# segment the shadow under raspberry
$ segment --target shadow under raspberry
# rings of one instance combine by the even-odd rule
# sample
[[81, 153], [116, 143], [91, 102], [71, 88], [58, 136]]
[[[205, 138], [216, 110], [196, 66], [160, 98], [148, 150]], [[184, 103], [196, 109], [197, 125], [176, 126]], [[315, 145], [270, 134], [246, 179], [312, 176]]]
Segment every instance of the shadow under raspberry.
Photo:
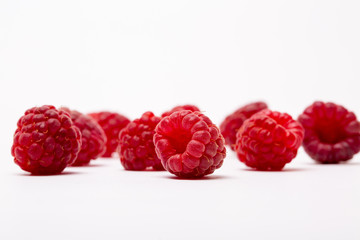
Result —
[[260, 170], [249, 168], [245, 169], [239, 169], [242, 171], [259, 172], [267, 173], [276, 172], [280, 173], [281, 172], [292, 172], [307, 171], [312, 169], [295, 168], [285, 168], [281, 170]]
[[333, 163], [323, 163], [317, 162], [313, 161], [315, 162], [309, 162], [305, 163], [308, 165], [317, 166], [339, 166], [356, 165], [360, 165], [360, 162], [352, 161], [345, 161]]
[[43, 175], [38, 174], [26, 173], [27, 172], [20, 173], [16, 173], [14, 174], [18, 176], [33, 177], [44, 177], [61, 176], [65, 176], [72, 175], [85, 174], [82, 172], [77, 172], [69, 171], [65, 171], [65, 172], [54, 174], [41, 174]]
[[197, 181], [214, 180], [218, 180], [229, 179], [232, 177], [220, 175], [209, 175], [211, 176], [206, 176], [199, 178], [183, 178], [175, 176], [161, 176], [161, 178], [165, 178], [175, 180], [182, 180]]

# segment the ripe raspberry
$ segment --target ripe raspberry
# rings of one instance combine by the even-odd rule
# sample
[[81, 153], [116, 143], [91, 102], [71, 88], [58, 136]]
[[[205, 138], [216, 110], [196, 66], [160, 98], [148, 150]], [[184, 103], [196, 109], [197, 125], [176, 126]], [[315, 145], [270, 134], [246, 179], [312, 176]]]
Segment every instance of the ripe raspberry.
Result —
[[67, 165], [73, 163], [79, 153], [81, 145], [81, 134], [79, 130], [73, 123], [68, 113], [48, 105], [40, 107], [35, 107], [28, 110], [25, 113], [18, 121], [11, 152], [15, 162], [18, 165], [24, 170], [39, 175], [56, 174], [62, 172]]
[[163, 118], [157, 126], [155, 130], [154, 140], [156, 153], [161, 160], [162, 164], [167, 171], [183, 178], [198, 178], [213, 173], [215, 169], [220, 168], [226, 155], [226, 149], [224, 146], [224, 139], [220, 133], [219, 129], [214, 125], [208, 117], [197, 111], [193, 112], [188, 110], [184, 110], [175, 112], [169, 116]]
[[112, 153], [116, 151], [118, 143], [118, 137], [119, 133], [130, 121], [129, 119], [124, 116], [120, 114], [111, 112], [105, 112], [92, 113], [88, 114], [96, 120], [105, 132], [107, 138], [106, 149], [105, 153], [100, 157], [106, 157], [108, 158], [112, 156]]
[[293, 120], [291, 116], [285, 113], [274, 112], [266, 109], [255, 114], [247, 120], [244, 123], [237, 133], [236, 150], [239, 160], [248, 166], [260, 170], [265, 170], [276, 171], [280, 170], [295, 157], [303, 139], [304, 131], [301, 125], [297, 121]]
[[185, 110], [189, 110], [193, 112], [196, 111], [200, 111], [200, 110], [197, 106], [193, 105], [180, 105], [178, 106], [177, 106], [168, 111], [164, 112], [161, 116], [161, 117], [165, 117], [168, 116], [177, 111]]
[[246, 105], [240, 108], [231, 114], [227, 116], [223, 122], [221, 123], [220, 128], [221, 132], [224, 137], [225, 141], [226, 144], [230, 146], [232, 150], [235, 150], [236, 138], [236, 134], [237, 132], [240, 128], [245, 120], [249, 118], [254, 114], [264, 109], [268, 108], [265, 102], [255, 102]]
[[156, 126], [159, 122], [161, 118], [156, 116], [151, 112], [145, 112], [140, 119], [136, 119], [128, 124], [127, 126], [120, 131], [119, 138], [119, 146], [118, 151], [120, 158], [121, 163], [126, 170], [144, 170], [148, 168], [155, 170], [164, 170], [159, 159], [156, 154], [154, 145], [153, 140], [154, 130]]
[[77, 166], [85, 165], [89, 163], [91, 159], [95, 159], [101, 156], [105, 152], [106, 148], [106, 136], [100, 125], [92, 118], [77, 111], [73, 110], [64, 107], [59, 109], [68, 112], [72, 120], [76, 127], [78, 127], [81, 132], [81, 141], [82, 139], [81, 150], [76, 159], [72, 165]]
[[360, 125], [354, 113], [349, 111], [342, 106], [333, 103], [315, 102], [313, 104], [306, 108], [304, 112], [300, 115], [298, 119], [305, 129], [305, 136], [303, 146], [306, 152], [315, 160], [322, 163], [336, 163], [348, 160], [352, 158], [354, 154], [358, 153], [360, 149]]

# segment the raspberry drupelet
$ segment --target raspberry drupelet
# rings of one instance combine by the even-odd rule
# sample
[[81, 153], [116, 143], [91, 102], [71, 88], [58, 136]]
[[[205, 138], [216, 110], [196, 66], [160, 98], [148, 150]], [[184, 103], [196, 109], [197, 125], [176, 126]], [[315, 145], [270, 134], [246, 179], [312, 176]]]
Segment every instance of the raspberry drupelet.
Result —
[[199, 178], [212, 173], [217, 169], [221, 167], [226, 154], [226, 149], [224, 146], [224, 140], [218, 128], [211, 121], [208, 117], [197, 111], [193, 112], [188, 110], [174, 112], [169, 116], [163, 118], [157, 126], [155, 130], [154, 140], [156, 153], [161, 160], [162, 164], [166, 170], [182, 178]]
[[280, 113], [266, 109], [255, 114], [250, 118], [245, 121], [237, 133], [236, 150], [239, 160], [248, 166], [255, 169], [265, 171], [279, 171], [297, 155], [297, 151], [301, 144], [303, 139], [304, 133], [302, 126], [289, 115], [285, 113]]
[[188, 104], [186, 105], [180, 105], [175, 107], [168, 111], [164, 112], [161, 116], [162, 117], [164, 117], [168, 116], [177, 111], [185, 110], [189, 110], [193, 112], [196, 111], [200, 111], [200, 110], [197, 106]]
[[349, 111], [342, 106], [329, 102], [326, 103], [317, 101], [305, 109], [298, 119], [305, 129], [305, 137], [303, 142], [303, 146], [305, 150], [310, 157], [320, 163], [338, 163], [342, 161], [346, 161], [352, 158], [354, 154], [358, 153], [360, 149], [360, 125], [354, 113]]
[[116, 151], [118, 144], [118, 137], [119, 133], [130, 121], [129, 119], [122, 115], [114, 112], [110, 112], [105, 111], [101, 112], [87, 114], [90, 116], [95, 119], [105, 132], [107, 138], [106, 149], [105, 153], [100, 157], [110, 158], [115, 151]]
[[79, 130], [72, 121], [68, 113], [61, 110], [57, 110], [54, 106], [44, 105], [44, 106], [32, 108], [26, 111], [24, 115], [18, 121], [11, 152], [14, 157], [14, 162], [24, 170], [36, 175], [44, 175], [57, 174], [62, 172], [66, 166], [72, 164], [75, 160], [81, 148], [81, 134]]
[[106, 136], [100, 125], [92, 118], [77, 111], [64, 107], [59, 109], [68, 112], [72, 120], [76, 127], [78, 127], [81, 132], [82, 137], [81, 138], [82, 142], [80, 151], [76, 159], [72, 165], [77, 166], [85, 165], [89, 164], [90, 160], [95, 159], [101, 156], [105, 152], [106, 148]]
[[126, 170], [147, 170], [145, 169], [154, 170], [164, 170], [161, 163], [160, 159], [156, 156], [153, 140], [154, 133], [156, 125], [158, 124], [161, 118], [156, 116], [151, 112], [146, 112], [138, 119], [136, 119], [128, 124], [127, 126], [120, 131], [119, 138], [119, 144], [118, 151], [120, 158], [121, 163]]
[[222, 123], [220, 125], [220, 130], [225, 140], [225, 143], [229, 146], [230, 146], [232, 150], [235, 150], [236, 138], [236, 134], [245, 120], [249, 118], [254, 114], [264, 109], [268, 108], [267, 104], [263, 102], [255, 102], [246, 105], [238, 109], [234, 112], [226, 117]]

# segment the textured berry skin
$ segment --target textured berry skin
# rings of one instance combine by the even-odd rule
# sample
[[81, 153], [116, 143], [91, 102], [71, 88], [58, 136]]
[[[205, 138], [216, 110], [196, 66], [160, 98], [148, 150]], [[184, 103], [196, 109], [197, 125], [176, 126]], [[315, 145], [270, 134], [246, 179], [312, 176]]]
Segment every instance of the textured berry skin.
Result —
[[127, 126], [120, 131], [119, 138], [119, 146], [118, 150], [120, 157], [121, 163], [126, 170], [144, 170], [148, 169], [157, 170], [164, 170], [161, 163], [160, 159], [156, 156], [153, 140], [154, 132], [156, 126], [160, 121], [161, 118], [156, 116], [151, 112], [146, 112], [138, 119], [136, 119], [128, 124]]
[[122, 115], [117, 113], [103, 111], [105, 112], [92, 113], [88, 114], [92, 117], [97, 121], [104, 131], [106, 135], [107, 138], [106, 149], [105, 153], [100, 157], [103, 157], [110, 158], [115, 151], [116, 151], [118, 144], [118, 137], [119, 133], [130, 121], [129, 119]]
[[236, 150], [239, 160], [248, 166], [255, 169], [265, 171], [279, 171], [297, 155], [297, 150], [301, 145], [304, 135], [304, 131], [300, 123], [292, 119], [290, 115], [265, 109], [254, 115], [250, 118], [246, 120], [237, 133]]
[[58, 110], [54, 107], [49, 105], [32, 108], [26, 111], [24, 115], [19, 119], [15, 133], [11, 152], [14, 157], [14, 162], [24, 170], [37, 175], [44, 175], [57, 174], [63, 171], [66, 166], [73, 163], [77, 156], [81, 147], [81, 134], [79, 130], [73, 123], [68, 113]]
[[197, 111], [193, 112], [188, 110], [184, 110], [175, 112], [161, 120], [155, 130], [154, 140], [156, 153], [161, 160], [162, 164], [166, 170], [182, 178], [199, 178], [212, 173], [221, 166], [226, 155], [226, 151], [224, 139], [219, 130], [211, 121], [208, 117]]
[[220, 126], [220, 130], [225, 140], [225, 143], [230, 146], [232, 150], [235, 150], [236, 138], [236, 134], [246, 119], [250, 118], [251, 116], [260, 111], [268, 108], [267, 104], [263, 102], [255, 102], [246, 105], [238, 109], [234, 112], [226, 117]]
[[360, 149], [360, 125], [354, 113], [349, 111], [342, 106], [330, 102], [326, 103], [318, 101], [306, 108], [304, 112], [300, 115], [298, 119], [305, 129], [305, 137], [303, 143], [304, 148], [311, 158], [321, 163], [337, 163], [342, 161], [346, 161], [352, 158], [354, 154], [358, 153]]
[[95, 159], [101, 156], [106, 150], [106, 136], [100, 125], [92, 118], [77, 111], [73, 110], [64, 107], [60, 109], [69, 113], [72, 120], [76, 127], [78, 127], [81, 133], [81, 141], [82, 139], [81, 149], [76, 159], [72, 165], [77, 166], [85, 165], [89, 164], [90, 160]]
[[189, 110], [193, 112], [196, 111], [200, 111], [200, 110], [197, 106], [193, 105], [189, 105], [190, 104], [186, 105], [180, 105], [175, 107], [168, 111], [163, 113], [161, 116], [164, 117], [168, 116], [177, 111], [185, 110]]

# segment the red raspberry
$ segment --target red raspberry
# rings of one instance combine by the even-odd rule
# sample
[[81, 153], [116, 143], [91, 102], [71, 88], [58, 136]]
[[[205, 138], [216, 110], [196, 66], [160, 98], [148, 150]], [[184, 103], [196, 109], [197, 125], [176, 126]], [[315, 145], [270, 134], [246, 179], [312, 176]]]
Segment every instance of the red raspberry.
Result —
[[181, 105], [177, 106], [168, 111], [165, 112], [160, 116], [164, 117], [168, 116], [177, 111], [185, 110], [189, 110], [193, 112], [196, 111], [200, 111], [200, 110], [197, 106], [193, 105]]
[[220, 128], [221, 132], [224, 137], [225, 141], [226, 144], [230, 146], [232, 150], [235, 150], [236, 138], [236, 134], [237, 132], [240, 128], [245, 120], [249, 118], [254, 114], [264, 109], [268, 108], [265, 102], [255, 102], [246, 105], [238, 109], [234, 112], [226, 117], [224, 121], [221, 123]]
[[35, 107], [28, 110], [25, 113], [18, 121], [11, 152], [14, 157], [14, 162], [24, 170], [39, 175], [56, 174], [62, 172], [67, 165], [73, 163], [79, 153], [81, 144], [81, 134], [79, 130], [73, 123], [68, 113], [48, 105], [40, 107]]
[[73, 110], [64, 107], [59, 109], [68, 112], [72, 120], [76, 127], [78, 127], [81, 132], [81, 141], [82, 139], [81, 149], [75, 161], [72, 165], [77, 166], [85, 165], [89, 163], [91, 159], [95, 159], [101, 156], [105, 152], [106, 148], [106, 136], [100, 125], [92, 118], [77, 111]]
[[175, 112], [169, 116], [163, 118], [157, 126], [155, 130], [154, 140], [156, 153], [161, 160], [165, 169], [171, 173], [183, 178], [198, 178], [213, 173], [215, 169], [220, 168], [226, 155], [226, 149], [224, 146], [224, 139], [220, 133], [219, 129], [214, 125], [208, 117], [197, 111], [193, 112], [186, 110]]
[[348, 160], [352, 158], [354, 154], [358, 153], [360, 149], [360, 125], [354, 113], [349, 111], [342, 106], [333, 103], [315, 102], [313, 104], [306, 108], [304, 112], [300, 115], [298, 119], [305, 129], [305, 137], [303, 142], [303, 146], [306, 152], [315, 160], [322, 163], [336, 163]]
[[153, 140], [154, 130], [156, 126], [159, 122], [161, 118], [156, 116], [151, 112], [145, 112], [140, 119], [136, 119], [128, 124], [125, 128], [122, 129], [119, 135], [119, 145], [118, 152], [120, 156], [121, 165], [122, 164], [126, 170], [144, 170], [148, 168], [155, 170], [164, 170], [159, 159], [156, 154], [154, 145]]
[[105, 112], [92, 113], [88, 114], [96, 120], [105, 132], [107, 138], [106, 149], [105, 153], [100, 157], [106, 157], [108, 158], [112, 156], [112, 153], [116, 151], [118, 143], [118, 137], [119, 133], [130, 121], [129, 119], [124, 116], [120, 114], [111, 112]]
[[280, 170], [297, 155], [297, 151], [301, 144], [303, 139], [304, 131], [301, 125], [297, 121], [293, 120], [291, 116], [285, 113], [274, 112], [267, 109], [265, 109], [246, 120], [237, 133], [236, 150], [239, 160], [250, 167], [265, 171], [265, 170], [276, 171]]

